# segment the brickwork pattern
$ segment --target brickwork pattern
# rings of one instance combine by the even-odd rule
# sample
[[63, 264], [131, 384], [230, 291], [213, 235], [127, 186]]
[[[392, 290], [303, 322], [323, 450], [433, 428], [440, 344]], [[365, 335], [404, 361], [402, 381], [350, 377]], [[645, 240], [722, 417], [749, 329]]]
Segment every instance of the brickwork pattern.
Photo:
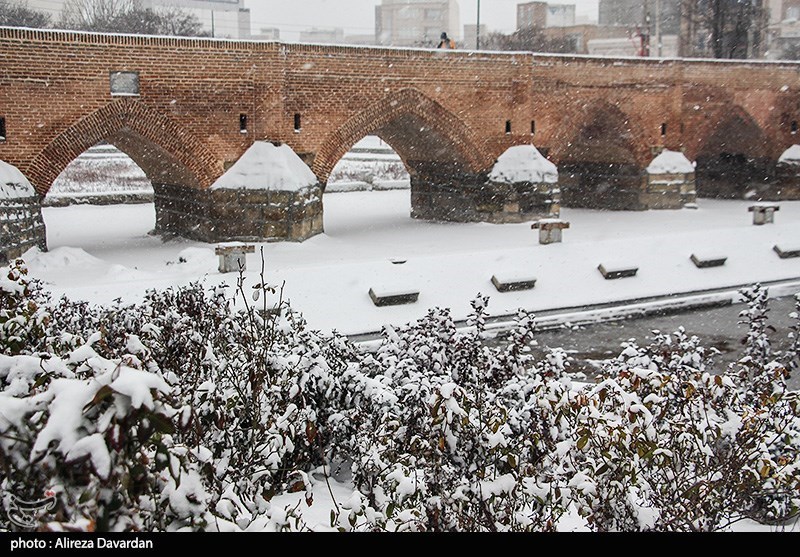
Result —
[[38, 247], [46, 250], [46, 232], [38, 197], [0, 199], [0, 265], [4, 265], [21, 256], [24, 252], [33, 247]]
[[[689, 159], [732, 154], [758, 163], [717, 181], [743, 178], [747, 189], [760, 182], [763, 196], [776, 196], [769, 180], [777, 180], [774, 162], [796, 139], [800, 110], [800, 64], [791, 62], [624, 59], [553, 55], [379, 48], [117, 35], [0, 28], [0, 115], [6, 119], [7, 140], [0, 142], [0, 159], [21, 168], [42, 196], [65, 164], [89, 146], [104, 139], [127, 151], [165, 193], [156, 200], [160, 228], [207, 228], [208, 213], [188, 214], [207, 205], [202, 193], [258, 139], [286, 143], [308, 163], [323, 186], [337, 159], [365, 134], [377, 133], [396, 149], [412, 174], [414, 213], [439, 218], [490, 213], [477, 208], [504, 205], [469, 194], [473, 206], [452, 210], [432, 207], [434, 202], [449, 203], [465, 192], [485, 186], [485, 176], [498, 156], [513, 145], [533, 143], [561, 168], [564, 203], [613, 209], [642, 209], [650, 204], [641, 197], [647, 188], [643, 171], [659, 149], [683, 150]], [[140, 85], [139, 96], [119, 97], [110, 94], [111, 72], [138, 72]], [[697, 167], [698, 192], [706, 181], [712, 195], [742, 195], [739, 191], [719, 191], [712, 164]], [[740, 131], [748, 139], [731, 147], [729, 139]], [[790, 191], [791, 177], [784, 175], [780, 191]], [[241, 114], [247, 115], [247, 130], [240, 130]]]

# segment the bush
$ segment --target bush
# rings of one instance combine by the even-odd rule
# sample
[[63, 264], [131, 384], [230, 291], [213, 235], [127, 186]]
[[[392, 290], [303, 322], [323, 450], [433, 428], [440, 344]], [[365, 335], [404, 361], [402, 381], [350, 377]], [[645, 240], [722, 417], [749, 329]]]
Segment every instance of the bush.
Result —
[[[280, 291], [262, 282], [246, 289], [241, 275], [231, 296], [227, 287], [204, 288], [200, 283], [148, 294], [140, 305], [100, 307], [49, 297], [18, 261], [0, 282], [0, 455], [4, 513], [14, 512], [14, 499], [36, 501], [52, 491], [58, 499], [54, 514], [40, 517], [40, 529], [111, 530], [308, 530], [299, 507], [280, 508], [271, 501], [277, 493], [302, 492], [308, 505], [313, 502], [312, 473], [349, 479], [357, 491], [333, 511], [330, 527], [341, 530], [494, 531], [556, 530], [564, 513], [578, 514], [595, 530], [718, 530], [746, 517], [777, 524], [797, 515], [800, 504], [800, 423], [797, 394], [785, 387], [789, 371], [797, 365], [797, 314], [790, 350], [775, 355], [769, 344], [767, 292], [759, 287], [742, 293], [749, 306], [740, 316], [749, 329], [742, 359], [715, 375], [713, 354], [682, 330], [670, 335], [659, 333], [647, 347], [628, 343], [595, 386], [573, 385], [567, 374], [568, 356], [554, 349], [538, 360], [530, 352], [535, 316], [520, 310], [515, 328], [504, 341], [486, 342], [487, 298], [475, 298], [468, 331], [458, 331], [448, 309], [434, 309], [416, 324], [386, 329], [375, 351], [363, 351], [338, 335], [315, 332], [281, 300]], [[0, 514], [0, 527], [13, 528], [9, 514]]]

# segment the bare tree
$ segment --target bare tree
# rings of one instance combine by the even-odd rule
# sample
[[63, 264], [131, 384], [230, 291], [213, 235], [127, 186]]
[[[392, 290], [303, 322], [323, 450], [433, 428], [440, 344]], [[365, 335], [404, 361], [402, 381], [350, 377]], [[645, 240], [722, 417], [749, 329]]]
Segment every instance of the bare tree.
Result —
[[209, 36], [202, 29], [202, 25], [195, 15], [177, 8], [157, 9], [143, 8], [139, 0], [68, 0], [60, 25], [66, 28], [103, 32], [160, 35], [193, 36]]
[[49, 26], [49, 18], [47, 15], [29, 8], [26, 3], [18, 2], [13, 2], [9, 0], [0, 0], [0, 26], [26, 27], [35, 28], [44, 28]]

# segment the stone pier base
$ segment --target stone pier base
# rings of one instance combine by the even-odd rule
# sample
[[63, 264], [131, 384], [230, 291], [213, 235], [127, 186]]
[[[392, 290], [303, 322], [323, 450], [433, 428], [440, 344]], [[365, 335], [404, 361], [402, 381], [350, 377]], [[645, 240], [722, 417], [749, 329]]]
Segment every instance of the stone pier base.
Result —
[[21, 256], [24, 252], [33, 247], [38, 247], [43, 250], [47, 250], [46, 239], [46, 230], [42, 216], [40, 199], [35, 195], [31, 197], [13, 198], [0, 198], [0, 265], [4, 265]]
[[494, 183], [487, 180], [486, 175], [461, 176], [460, 181], [431, 180], [412, 177], [411, 192], [412, 217], [421, 219], [457, 222], [518, 223], [547, 218], [559, 217], [560, 211], [559, 184], [542, 184], [520, 183], [510, 184]]
[[648, 206], [644, 197], [643, 170], [633, 165], [601, 163], [564, 163], [559, 166], [559, 180], [561, 187], [563, 205], [567, 207], [595, 209], [620, 210], [647, 210]]
[[654, 210], [663, 209], [681, 209], [684, 205], [696, 202], [695, 179], [694, 173], [678, 173], [674, 174], [647, 174], [644, 179], [644, 190], [640, 197], [642, 204], [648, 209]]
[[322, 190], [318, 185], [297, 191], [240, 190], [232, 189], [200, 190], [179, 186], [154, 184], [156, 215], [156, 233], [171, 234], [209, 243], [225, 241], [302, 241], [323, 232]]

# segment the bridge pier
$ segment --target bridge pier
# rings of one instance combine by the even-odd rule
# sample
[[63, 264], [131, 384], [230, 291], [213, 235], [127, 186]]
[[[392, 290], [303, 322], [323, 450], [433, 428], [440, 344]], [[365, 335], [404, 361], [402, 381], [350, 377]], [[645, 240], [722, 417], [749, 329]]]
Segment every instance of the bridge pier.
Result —
[[177, 235], [199, 241], [211, 243], [226, 241], [302, 241], [323, 232], [322, 190], [317, 186], [297, 192], [223, 189], [207, 190], [163, 184], [153, 184], [155, 193], [156, 233], [164, 235]]
[[493, 180], [487, 172], [473, 173], [452, 169], [444, 173], [440, 170], [412, 174], [411, 185], [412, 218], [439, 221], [462, 222], [515, 223], [528, 222], [545, 218], [558, 217], [560, 210], [559, 183], [534, 183], [527, 181], [513, 182]]
[[559, 176], [563, 206], [578, 208], [618, 210], [645, 210], [649, 207], [646, 198], [646, 175], [644, 170], [633, 164], [578, 162], [569, 161], [559, 164]]
[[751, 158], [741, 154], [731, 154], [724, 153], [714, 156], [698, 155], [697, 160], [697, 197], [704, 197], [728, 199], [776, 199], [776, 184], [777, 162], [765, 157]]
[[0, 161], [0, 265], [5, 265], [19, 257], [30, 248], [37, 247], [46, 252], [46, 231], [42, 215], [40, 198], [24, 175], [15, 167]]

